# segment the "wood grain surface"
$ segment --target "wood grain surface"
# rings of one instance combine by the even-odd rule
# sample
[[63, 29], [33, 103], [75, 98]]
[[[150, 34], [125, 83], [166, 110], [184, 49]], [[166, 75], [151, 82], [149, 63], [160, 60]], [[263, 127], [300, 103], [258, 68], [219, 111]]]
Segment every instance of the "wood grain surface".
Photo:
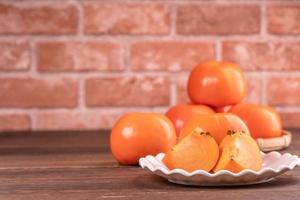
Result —
[[[173, 184], [137, 166], [119, 166], [113, 158], [109, 149], [108, 137], [109, 135], [107, 131], [91, 131], [89, 132], [52, 132], [0, 133], [0, 154], [1, 158], [0, 167], [0, 199], [7, 200], [27, 199], [66, 200], [83, 199], [81, 200], [96, 199], [196, 199], [203, 199], [208, 200], [215, 199], [219, 200], [230, 199], [243, 199], [250, 200], [263, 199], [265, 200], [300, 199], [300, 169], [298, 168], [280, 176], [272, 182], [258, 185], [234, 187], [190, 187]], [[300, 130], [291, 130], [294, 138], [290, 147], [282, 152], [290, 152], [294, 154], [300, 155]]]

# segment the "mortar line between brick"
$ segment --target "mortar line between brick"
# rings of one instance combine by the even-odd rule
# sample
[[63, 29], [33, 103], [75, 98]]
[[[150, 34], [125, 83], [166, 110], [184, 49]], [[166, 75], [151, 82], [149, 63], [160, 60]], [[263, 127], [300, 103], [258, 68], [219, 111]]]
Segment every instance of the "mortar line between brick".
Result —
[[[33, 6], [40, 5], [45, 5], [52, 4], [56, 5], [53, 3], [60, 3], [64, 5], [68, 5], [74, 1], [74, 0], [64, 0], [66, 1], [58, 0], [0, 0], [1, 3], [4, 3], [2, 2], [9, 4], [16, 4], [18, 5], [27, 7], [29, 3], [29, 5], [35, 5]], [[76, 1], [78, 0], [75, 0]]]
[[36, 129], [37, 121], [37, 111], [38, 110], [34, 109], [29, 113], [31, 125], [31, 129], [34, 130]]
[[[92, 71], [94, 72], [41, 72], [38, 74], [38, 78], [55, 78], [59, 75], [63, 77], [78, 78], [82, 77], [84, 78], [105, 77], [107, 76], [112, 77], [137, 76], [166, 76], [164, 77], [173, 76], [186, 76], [188, 75], [190, 71], [175, 72], [163, 71], [135, 71], [129, 74], [128, 73], [124, 73], [124, 71], [118, 72], [98, 72]], [[282, 76], [299, 77], [300, 75], [300, 71], [298, 70], [290, 71], [292, 70], [288, 70], [286, 71], [264, 71], [266, 73], [265, 76]], [[14, 77], [20, 78], [37, 77], [25, 71], [23, 72], [6, 72], [0, 73], [0, 78], [16, 78]], [[263, 71], [249, 71], [245, 71], [246, 74], [258, 75], [263, 73]]]
[[177, 6], [175, 5], [171, 5], [169, 6], [170, 12], [170, 23], [169, 21], [170, 27], [169, 26], [170, 30], [170, 37], [172, 37], [176, 36], [176, 32], [177, 26], [176, 22], [177, 20]]
[[261, 21], [260, 22], [260, 31], [261, 37], [262, 39], [266, 39], [267, 35], [267, 23], [266, 8], [265, 2], [262, 2], [260, 6], [260, 17]]
[[176, 34], [171, 37], [168, 35], [137, 35], [139, 36], [134, 35], [128, 36], [130, 35], [81, 35], [63, 35], [57, 36], [51, 35], [45, 36], [47, 35], [34, 35], [36, 36], [28, 35], [0, 35], [0, 41], [13, 41], [19, 39], [25, 39], [23, 38], [33, 39], [37, 41], [50, 41], [48, 42], [55, 41], [79, 41], [86, 42], [90, 41], [95, 42], [106, 42], [119, 43], [127, 40], [133, 42], [154, 41], [152, 42], [159, 41], [161, 42], [166, 41], [183, 41], [181, 42], [187, 41], [196, 42], [194, 41], [203, 42], [214, 42], [215, 40], [226, 41], [235, 41], [256, 42], [265, 42], [269, 41], [274, 42], [300, 42], [300, 35], [269, 35], [265, 38], [261, 38], [261, 34], [247, 35], [241, 35], [233, 34], [229, 36], [228, 35], [224, 36], [220, 35], [180, 35]]
[[[136, 0], [114, 0], [113, 3], [118, 3], [137, 4], [149, 4], [147, 3], [154, 4], [170, 4], [187, 5], [191, 5], [189, 4], [196, 5], [212, 5], [212, 3], [212, 2], [208, 1], [191, 0], [185, 1], [187, 0], [168, 0], [167, 2], [164, 0], [154, 0], [156, 1], [150, 0], [141, 0], [137, 2]], [[256, 5], [260, 3], [262, 1], [261, 0], [241, 1], [233, 1], [223, 0], [213, 1], [214, 4], [213, 5], [246, 5], [244, 6], [251, 5]], [[291, 0], [287, 2], [281, 2], [284, 4], [295, 4], [300, 3], [296, 0]], [[87, 2], [92, 3], [98, 2], [100, 1], [94, 0], [83, 0], [83, 2]], [[113, 1], [109, 0], [101, 0], [101, 3], [110, 3]], [[271, 1], [267, 3], [281, 3], [277, 1], [279, 0], [269, 0]], [[31, 1], [35, 1], [33, 0], [28, 0]]]
[[175, 106], [173, 105], [177, 104], [177, 93], [176, 88], [176, 84], [172, 79], [170, 86], [170, 106]]
[[259, 80], [259, 103], [262, 104], [263, 104], [263, 100], [264, 102], [263, 97], [264, 99], [263, 94], [263, 83], [264, 79], [263, 81], [264, 78], [262, 74], [258, 74]]
[[[31, 68], [26, 77], [29, 75], [32, 77], [38, 77], [39, 75], [37, 71], [38, 71], [37, 60], [37, 53], [35, 40], [31, 38], [30, 40], [31, 48]], [[30, 117], [31, 128], [33, 131], [36, 127], [36, 113], [37, 109], [35, 108], [34, 108], [28, 113]]]
[[[211, 2], [202, 1], [196, 0], [188, 0], [190, 1], [182, 0], [170, 0], [166, 2], [165, 0], [138, 0], [140, 1], [132, 0], [113, 0], [113, 3], [117, 3], [138, 4], [150, 4], [148, 3], [155, 4], [173, 4], [175, 3], [181, 5], [187, 5], [191, 4], [198, 5], [211, 5]], [[220, 5], [218, 4], [225, 5], [251, 5], [255, 4], [260, 3], [260, 0], [254, 0], [242, 2], [238, 1], [234, 1], [234, 2], [226, 0], [219, 0], [216, 2], [212, 2], [217, 4], [214, 5]], [[21, 5], [25, 5], [29, 2], [36, 5], [46, 3], [46, 4], [51, 3], [60, 3], [63, 1], [61, 0], [46, 0], [42, 1], [32, 0], [25, 0], [27, 1], [21, 0], [14, 0], [13, 4], [14, 3], [17, 3]], [[98, 0], [80, 0], [83, 2], [93, 3], [97, 3], [100, 1]], [[101, 0], [100, 3], [112, 3], [112, 0]], [[297, 1], [293, 0], [289, 3], [297, 3]], [[75, 1], [73, 0], [67, 0], [66, 3]], [[11, 2], [8, 0], [4, 0], [1, 2]], [[271, 2], [275, 2], [276, 4], [276, 0], [270, 1]]]
[[[192, 39], [199, 40], [204, 40], [202, 41], [208, 40], [213, 41], [216, 39], [240, 39], [247, 40], [252, 41], [250, 40], [260, 39], [260, 34], [244, 35], [240, 35], [234, 34], [221, 36], [223, 35], [180, 35], [176, 34], [171, 37], [168, 35], [86, 35], [82, 36], [76, 35], [0, 35], [0, 39], [4, 41], [7, 40], [13, 40], [23, 38], [33, 38], [37, 40], [48, 41], [53, 41], [51, 40], [60, 41], [71, 41], [75, 40], [82, 41], [80, 40], [95, 41], [106, 41], [113, 42], [118, 40], [123, 41], [126, 39], [133, 41], [146, 41], [150, 40], [157, 41], [155, 40], [161, 41], [168, 40], [166, 41], [179, 40], [194, 40]], [[294, 39], [300, 39], [299, 36], [292, 35], [288, 36], [289, 38]]]
[[84, 23], [84, 12], [82, 7], [82, 3], [76, 0], [73, 0], [72, 2], [76, 7], [78, 14], [78, 23], [77, 32], [78, 36], [80, 36], [84, 35], [84, 29], [83, 31], [84, 27], [83, 29]]
[[280, 112], [295, 113], [299, 113], [300, 111], [300, 106], [275, 106], [276, 110]]
[[4, 107], [6, 108], [0, 108], [0, 115], [14, 114], [21, 115], [29, 115], [31, 119], [32, 109], [29, 110], [20, 108], [10, 108]]
[[[126, 107], [87, 107], [86, 112], [99, 112], [103, 113], [112, 112], [120, 112], [145, 111], [145, 112], [149, 111], [158, 112], [162, 112], [166, 111], [169, 107], [166, 105], [167, 106], [146, 107], [136, 107], [132, 106]], [[9, 108], [5, 107], [7, 108], [0, 108], [1, 114], [1, 115], [10, 114], [26, 114], [30, 115], [33, 110], [36, 110], [36, 112], [54, 112], [52, 113], [61, 112], [75, 113], [79, 113], [82, 111], [71, 108], [37, 108], [39, 109], [33, 108]], [[280, 111], [293, 112], [300, 112], [300, 105], [287, 105], [283, 106], [273, 106]]]
[[261, 95], [261, 100], [262, 104], [266, 104], [268, 103], [267, 98], [267, 96], [266, 91], [267, 93], [266, 84], [266, 77], [267, 79], [266, 74], [266, 72], [264, 71], [262, 71], [262, 84], [261, 88], [262, 86], [261, 90], [262, 94]]
[[[171, 0], [167, 1], [163, 0], [155, 0], [157, 1], [149, 0], [141, 0], [137, 2], [136, 0], [114, 0], [113, 3], [139, 4], [144, 5], [150, 4], [155, 5], [159, 4], [168, 5], [175, 5], [173, 4], [180, 6], [188, 5], [211, 6], [229, 5], [240, 6], [253, 6], [258, 5], [263, 2], [261, 0], [241, 1], [236, 1], [220, 0], [212, 2], [208, 1], [191, 0], [185, 1], [187, 0]], [[60, 3], [63, 1], [59, 0], [46, 0], [44, 1], [30, 0], [25, 1], [21, 0], [15, 0], [13, 3], [8, 0], [2, 2], [12, 3], [13, 4], [17, 4], [21, 6], [27, 6], [30, 2], [30, 5], [36, 5], [47, 4]], [[266, 5], [299, 5], [300, 1], [298, 0], [281, 1], [275, 0], [269, 0]], [[96, 3], [100, 4], [99, 3], [99, 1], [95, 0], [83, 0], [79, 2]], [[110, 0], [101, 0], [100, 3], [112, 3], [112, 1]], [[66, 4], [71, 3], [78, 1], [79, 0], [69, 0], [65, 2]]]
[[32, 75], [37, 75], [37, 57], [36, 44], [34, 40], [30, 39], [30, 49], [31, 47], [30, 54], [31, 64], [29, 72]]
[[217, 61], [221, 61], [222, 59], [222, 42], [218, 40], [216, 40], [215, 43], [215, 57]]
[[[164, 112], [165, 110], [169, 108], [169, 105], [165, 105], [165, 106], [145, 107], [130, 106], [116, 107], [111, 106], [107, 107], [108, 106], [98, 107], [86, 107], [85, 111], [88, 112], [101, 112], [105, 113], [110, 112], [123, 112], [142, 111], [160, 111]], [[29, 114], [34, 110], [36, 110], [36, 112], [61, 112], [76, 113], [80, 113], [81, 111], [80, 109], [68, 108], [10, 108], [6, 107], [4, 108], [0, 108], [1, 115], [2, 114], [10, 114], [14, 113], [19, 114]]]
[[130, 62], [130, 53], [131, 45], [132, 45], [130, 41], [125, 41], [127, 42], [123, 43], [122, 48], [123, 46], [122, 51], [123, 51], [122, 54], [122, 64], [124, 68], [124, 73], [129, 75], [131, 71], [131, 67], [129, 66]]
[[84, 80], [81, 76], [78, 80], [78, 104], [76, 108], [74, 109], [77, 109], [81, 111], [84, 111], [86, 107], [85, 106], [85, 95]]

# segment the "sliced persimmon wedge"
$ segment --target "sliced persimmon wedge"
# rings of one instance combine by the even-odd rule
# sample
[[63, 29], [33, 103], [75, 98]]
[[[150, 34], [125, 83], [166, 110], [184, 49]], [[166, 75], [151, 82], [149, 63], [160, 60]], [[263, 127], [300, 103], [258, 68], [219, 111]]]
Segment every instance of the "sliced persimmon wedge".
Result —
[[222, 141], [219, 147], [220, 151], [220, 157], [218, 162], [213, 171], [216, 172], [220, 170], [227, 170], [232, 172], [237, 173], [245, 169], [250, 169], [255, 171], [259, 171], [262, 166], [262, 160], [259, 147], [254, 139], [248, 134], [246, 134], [242, 131], [228, 131], [227, 135]]
[[196, 170], [201, 169], [207, 171], [207, 172], [211, 171], [216, 164], [218, 160], [219, 156], [219, 150], [218, 145], [214, 138], [213, 138], [209, 132], [204, 132], [201, 128], [197, 127], [188, 135], [177, 143], [172, 149], [168, 151], [163, 159], [164, 164], [170, 169], [174, 169], [178, 168], [183, 169], [189, 172], [192, 172]]

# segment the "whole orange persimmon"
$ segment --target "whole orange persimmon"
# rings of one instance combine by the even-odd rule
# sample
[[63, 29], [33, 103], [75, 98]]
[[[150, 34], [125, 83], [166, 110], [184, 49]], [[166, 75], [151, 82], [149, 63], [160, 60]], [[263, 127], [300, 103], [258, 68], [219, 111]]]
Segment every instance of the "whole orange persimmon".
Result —
[[214, 114], [207, 114], [199, 115], [191, 119], [183, 128], [180, 133], [180, 138], [179, 136], [180, 141], [182, 139], [190, 133], [196, 128], [200, 128], [204, 131], [209, 132], [214, 138], [218, 144], [221, 142], [223, 138], [227, 135], [228, 131], [241, 131], [247, 134], [250, 134], [247, 125], [237, 116], [233, 114], [229, 113], [218, 113]]
[[176, 142], [176, 134], [175, 129], [171, 121], [167, 117], [162, 114], [150, 113], [129, 113], [120, 118], [114, 126], [111, 131], [110, 138], [110, 145], [112, 153], [115, 158], [120, 164], [127, 165], [133, 165], [138, 163], [140, 157], [148, 155], [155, 155], [161, 152], [167, 152]]
[[184, 125], [192, 118], [200, 114], [210, 114], [215, 113], [213, 109], [207, 106], [203, 105], [196, 105], [186, 104], [188, 105], [183, 104], [179, 104], [172, 107], [166, 112], [166, 116], [171, 120], [175, 127], [177, 136], [179, 136], [179, 134]]
[[239, 104], [235, 106], [229, 111], [239, 116], [247, 125], [253, 138], [265, 138], [278, 137], [282, 135], [282, 121], [279, 115], [276, 111], [276, 110], [269, 106], [258, 105], [254, 104]]
[[213, 107], [220, 107], [239, 103], [243, 100], [246, 95], [246, 80], [242, 70], [238, 65], [231, 63], [223, 61], [219, 62], [215, 61], [210, 61], [201, 64], [195, 67], [190, 74], [187, 87], [189, 96], [192, 101], [196, 104], [204, 104], [209, 105]]

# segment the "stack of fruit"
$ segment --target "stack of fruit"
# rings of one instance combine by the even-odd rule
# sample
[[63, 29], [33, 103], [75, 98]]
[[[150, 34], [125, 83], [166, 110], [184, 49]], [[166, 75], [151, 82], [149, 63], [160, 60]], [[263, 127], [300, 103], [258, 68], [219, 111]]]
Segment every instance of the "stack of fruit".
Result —
[[120, 164], [130, 165], [138, 163], [139, 158], [149, 155], [155, 155], [161, 152], [166, 153], [163, 161], [169, 169], [179, 168], [191, 171], [201, 169], [211, 172], [215, 172], [224, 169], [234, 172], [238, 172], [244, 169], [250, 169], [258, 171], [262, 166], [262, 161], [259, 148], [255, 140], [257, 138], [269, 138], [280, 137], [282, 134], [282, 123], [279, 115], [272, 107], [260, 105], [241, 103], [246, 96], [247, 90], [246, 78], [241, 68], [233, 63], [211, 61], [200, 64], [191, 71], [188, 81], [187, 90], [192, 103], [177, 105], [169, 109], [165, 115], [156, 113], [129, 113], [120, 118], [112, 129], [111, 133], [110, 142], [112, 154]]

